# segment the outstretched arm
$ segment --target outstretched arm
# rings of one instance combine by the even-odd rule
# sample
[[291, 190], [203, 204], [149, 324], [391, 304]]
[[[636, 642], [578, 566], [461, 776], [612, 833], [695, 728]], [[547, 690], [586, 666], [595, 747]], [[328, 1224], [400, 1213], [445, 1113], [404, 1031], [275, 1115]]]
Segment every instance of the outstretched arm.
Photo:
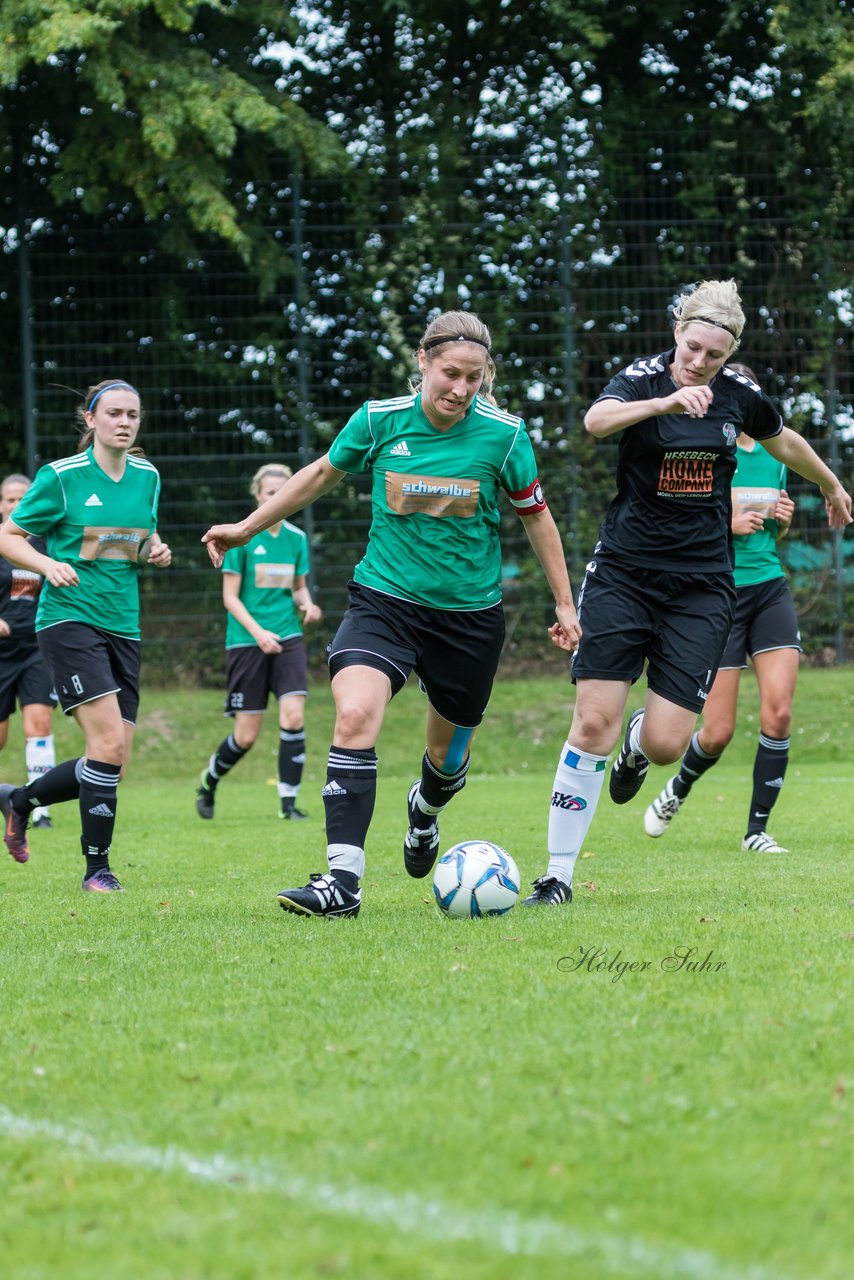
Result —
[[760, 441], [766, 451], [789, 468], [819, 487], [825, 502], [829, 526], [833, 528], [842, 528], [852, 522], [852, 499], [837, 478], [805, 440], [789, 428], [783, 427], [781, 433], [771, 439]]
[[346, 473], [332, 467], [327, 454], [298, 471], [269, 499], [239, 523], [212, 526], [202, 538], [214, 567], [221, 567], [225, 552], [231, 547], [243, 545], [259, 532], [299, 511], [336, 486]]

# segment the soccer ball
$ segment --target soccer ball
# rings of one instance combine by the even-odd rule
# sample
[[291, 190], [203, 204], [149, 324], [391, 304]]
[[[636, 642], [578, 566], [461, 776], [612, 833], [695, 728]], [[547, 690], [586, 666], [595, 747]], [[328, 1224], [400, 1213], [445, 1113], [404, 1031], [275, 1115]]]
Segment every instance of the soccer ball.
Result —
[[456, 918], [471, 918], [504, 914], [514, 906], [520, 891], [520, 876], [515, 861], [503, 848], [489, 841], [470, 840], [456, 844], [441, 856], [434, 870], [433, 891], [438, 908], [445, 915]]

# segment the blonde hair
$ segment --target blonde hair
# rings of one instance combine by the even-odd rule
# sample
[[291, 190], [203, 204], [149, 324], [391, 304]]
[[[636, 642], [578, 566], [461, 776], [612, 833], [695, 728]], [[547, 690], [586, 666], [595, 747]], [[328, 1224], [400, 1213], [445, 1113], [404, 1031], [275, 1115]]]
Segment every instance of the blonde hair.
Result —
[[[423, 351], [428, 362], [432, 362], [446, 348], [447, 344], [456, 341], [470, 341], [483, 347], [485, 356], [485, 372], [480, 394], [495, 404], [492, 392], [496, 374], [496, 368], [490, 353], [491, 339], [487, 326], [475, 313], [460, 311], [449, 311], [438, 316], [427, 325], [419, 344], [419, 350]], [[419, 390], [422, 378], [419, 373], [410, 382], [410, 389]]]
[[[78, 453], [86, 450], [91, 444], [94, 438], [94, 429], [86, 421], [86, 414], [94, 411], [94, 407], [103, 392], [114, 389], [128, 390], [138, 397], [140, 404], [140, 426], [142, 421], [142, 402], [138, 392], [134, 386], [122, 379], [116, 378], [107, 378], [88, 388], [83, 397], [82, 403], [78, 405], [76, 412], [80, 433], [77, 449]], [[143, 450], [137, 446], [132, 446], [127, 452], [135, 456], [145, 456]]]
[[712, 325], [728, 333], [732, 344], [729, 354], [733, 354], [738, 347], [746, 321], [736, 282], [733, 278], [725, 281], [713, 280], [702, 281], [681, 295], [673, 309], [675, 331], [683, 330], [690, 322], [700, 322]]
[[249, 491], [251, 495], [257, 499], [259, 495], [262, 482], [268, 476], [280, 477], [286, 480], [290, 479], [293, 473], [290, 467], [284, 464], [276, 463], [268, 463], [261, 466], [256, 472], [251, 481]]
[[7, 476], [0, 481], [0, 497], [8, 485], [13, 484], [21, 484], [29, 488], [32, 482], [29, 477], [23, 474], [14, 473]]

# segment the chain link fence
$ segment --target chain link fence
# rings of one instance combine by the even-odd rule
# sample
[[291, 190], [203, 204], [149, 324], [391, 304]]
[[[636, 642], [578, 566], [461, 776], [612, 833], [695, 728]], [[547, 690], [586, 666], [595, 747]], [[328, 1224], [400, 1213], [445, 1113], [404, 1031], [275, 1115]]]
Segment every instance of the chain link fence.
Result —
[[[182, 681], [222, 683], [224, 620], [219, 582], [198, 539], [210, 523], [240, 518], [251, 504], [247, 483], [260, 463], [274, 458], [298, 467], [321, 453], [363, 399], [404, 392], [415, 347], [430, 313], [455, 305], [476, 310], [492, 328], [501, 404], [525, 417], [538, 449], [543, 486], [558, 521], [576, 586], [612, 492], [616, 445], [584, 438], [582, 414], [611, 373], [635, 356], [665, 350], [669, 339], [668, 304], [687, 282], [706, 277], [737, 277], [749, 317], [740, 354], [782, 404], [788, 423], [802, 432], [851, 487], [854, 465], [854, 374], [851, 356], [851, 228], [834, 242], [790, 228], [784, 201], [768, 202], [775, 179], [753, 172], [725, 179], [701, 203], [675, 170], [664, 174], [647, 144], [618, 172], [562, 163], [532, 166], [529, 157], [488, 156], [478, 177], [449, 192], [438, 175], [399, 175], [392, 181], [282, 179], [258, 196], [287, 266], [276, 292], [262, 293], [234, 254], [217, 246], [187, 254], [170, 247], [162, 226], [131, 225], [120, 210], [105, 227], [74, 217], [61, 226], [31, 225], [18, 254], [19, 278], [0, 298], [8, 322], [21, 315], [28, 462], [32, 466], [74, 451], [76, 394], [104, 376], [126, 377], [142, 390], [145, 417], [140, 443], [162, 474], [161, 530], [175, 552], [173, 569], [141, 577], [148, 671]], [[852, 539], [831, 536], [815, 489], [792, 480], [797, 516], [783, 548], [798, 602], [806, 649], [815, 661], [844, 660], [851, 644]], [[299, 518], [312, 540], [314, 589], [326, 615], [310, 646], [317, 661], [346, 604], [346, 583], [365, 543], [369, 519], [368, 483], [354, 478]], [[508, 647], [518, 664], [537, 659], [551, 613], [549, 594], [514, 515], [504, 518]]]

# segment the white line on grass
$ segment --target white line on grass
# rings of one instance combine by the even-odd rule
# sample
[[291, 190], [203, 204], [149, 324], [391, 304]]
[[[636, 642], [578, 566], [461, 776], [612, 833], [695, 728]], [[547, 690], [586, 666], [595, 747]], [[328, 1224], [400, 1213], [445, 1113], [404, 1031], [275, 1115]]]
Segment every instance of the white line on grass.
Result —
[[758, 1266], [730, 1266], [709, 1252], [674, 1246], [649, 1244], [640, 1238], [586, 1231], [546, 1218], [528, 1218], [491, 1206], [471, 1211], [410, 1193], [396, 1194], [368, 1185], [349, 1185], [309, 1179], [268, 1162], [243, 1162], [218, 1154], [200, 1157], [174, 1147], [159, 1148], [128, 1142], [102, 1143], [89, 1132], [19, 1116], [0, 1106], [0, 1135], [19, 1140], [45, 1138], [99, 1164], [184, 1175], [199, 1182], [225, 1186], [237, 1192], [270, 1192], [322, 1212], [353, 1217], [405, 1234], [416, 1234], [446, 1243], [459, 1240], [510, 1255], [559, 1256], [596, 1264], [601, 1275], [654, 1277], [665, 1280], [787, 1280], [781, 1273]]

